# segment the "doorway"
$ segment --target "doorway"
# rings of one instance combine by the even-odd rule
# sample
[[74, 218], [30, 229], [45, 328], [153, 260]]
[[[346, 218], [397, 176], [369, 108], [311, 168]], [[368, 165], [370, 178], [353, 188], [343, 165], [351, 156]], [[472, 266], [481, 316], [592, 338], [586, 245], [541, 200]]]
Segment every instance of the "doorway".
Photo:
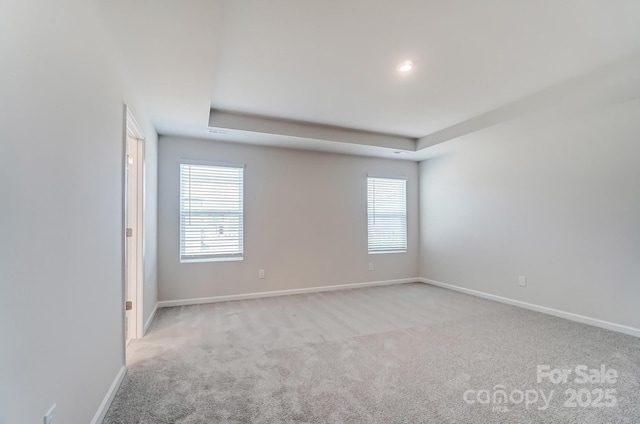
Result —
[[124, 326], [125, 342], [127, 346], [132, 340], [143, 336], [143, 250], [144, 232], [143, 234], [144, 190], [144, 137], [129, 108], [125, 106], [126, 114], [126, 130], [124, 168], [125, 172], [124, 179], [124, 268]]

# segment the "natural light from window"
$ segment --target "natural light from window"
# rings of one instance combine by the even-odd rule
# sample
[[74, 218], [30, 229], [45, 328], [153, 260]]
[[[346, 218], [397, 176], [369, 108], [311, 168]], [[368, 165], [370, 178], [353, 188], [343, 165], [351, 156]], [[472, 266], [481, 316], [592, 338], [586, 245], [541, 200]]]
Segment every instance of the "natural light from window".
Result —
[[406, 197], [406, 179], [373, 177], [368, 177], [368, 188], [367, 192], [368, 204], [368, 250], [369, 254], [388, 253], [399, 253], [407, 251], [407, 230]]
[[227, 166], [190, 164], [182, 163], [180, 167], [180, 258], [182, 262], [223, 260], [238, 260], [243, 258], [243, 174], [244, 168], [240, 166]]

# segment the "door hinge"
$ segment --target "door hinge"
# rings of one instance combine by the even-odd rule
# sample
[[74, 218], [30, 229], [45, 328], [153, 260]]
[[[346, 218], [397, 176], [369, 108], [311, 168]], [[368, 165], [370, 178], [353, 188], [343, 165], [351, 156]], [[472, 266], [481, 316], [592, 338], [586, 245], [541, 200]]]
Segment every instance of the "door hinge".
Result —
[[125, 310], [128, 311], [133, 309], [132, 301], [126, 301], [125, 304]]
[[133, 235], [133, 228], [126, 228], [126, 237], [132, 237]]

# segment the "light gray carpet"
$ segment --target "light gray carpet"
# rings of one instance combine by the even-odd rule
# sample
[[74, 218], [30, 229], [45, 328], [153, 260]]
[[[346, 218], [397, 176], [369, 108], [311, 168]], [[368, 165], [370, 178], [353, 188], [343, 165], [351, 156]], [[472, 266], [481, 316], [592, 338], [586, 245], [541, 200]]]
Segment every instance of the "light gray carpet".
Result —
[[[149, 334], [129, 347], [129, 370], [105, 420], [105, 424], [230, 423], [640, 423], [640, 339], [488, 301], [419, 283], [161, 309]], [[594, 369], [604, 364], [620, 373], [615, 384], [576, 384], [570, 376], [568, 384], [536, 383], [537, 365], [574, 369], [582, 364]], [[510, 395], [515, 390], [555, 391], [547, 410], [537, 410], [545, 404], [542, 399], [527, 408], [516, 393], [511, 404], [467, 403], [463, 398], [477, 399], [466, 390], [489, 390], [492, 396], [496, 385], [504, 385]], [[564, 407], [570, 389], [615, 389], [616, 406]], [[581, 404], [588, 404], [585, 393]]]

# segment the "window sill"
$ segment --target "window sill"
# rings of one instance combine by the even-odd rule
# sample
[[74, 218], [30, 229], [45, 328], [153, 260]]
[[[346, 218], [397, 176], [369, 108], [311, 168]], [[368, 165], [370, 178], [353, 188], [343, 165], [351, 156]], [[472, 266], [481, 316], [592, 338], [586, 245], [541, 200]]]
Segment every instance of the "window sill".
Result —
[[379, 251], [369, 252], [367, 253], [371, 255], [384, 254], [392, 254], [403, 253], [407, 253], [407, 250], [404, 250], [400, 251]]
[[221, 257], [219, 258], [202, 258], [184, 259], [180, 259], [180, 263], [194, 263], [217, 262], [241, 261], [242, 261], [244, 257]]

